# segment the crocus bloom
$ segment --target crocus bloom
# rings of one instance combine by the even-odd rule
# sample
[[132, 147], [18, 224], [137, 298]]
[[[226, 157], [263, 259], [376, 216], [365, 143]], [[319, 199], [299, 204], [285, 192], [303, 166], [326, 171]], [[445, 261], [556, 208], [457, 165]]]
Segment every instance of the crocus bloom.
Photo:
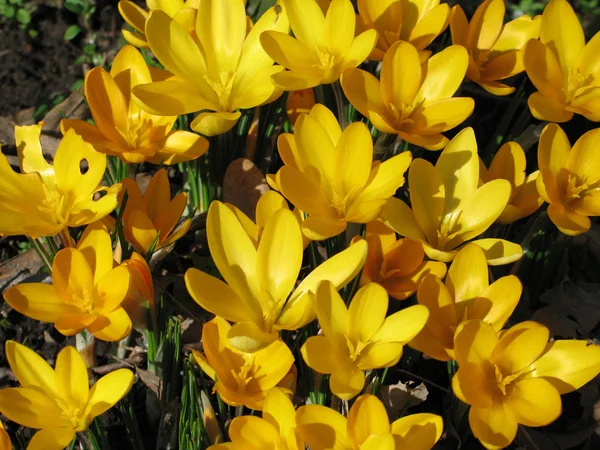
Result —
[[480, 4], [469, 23], [460, 5], [453, 6], [450, 24], [453, 44], [465, 46], [469, 53], [469, 65], [466, 75], [468, 79], [475, 82], [492, 94], [501, 96], [511, 94], [516, 89], [501, 82], [501, 81], [525, 71], [523, 63], [523, 48], [530, 39], [537, 39], [540, 33], [541, 16], [533, 18], [526, 15], [521, 16], [514, 20], [504, 24], [505, 7], [504, 0], [487, 0]]
[[199, 114], [190, 125], [193, 130], [209, 136], [220, 134], [230, 130], [237, 122], [241, 115], [238, 109], [249, 109], [274, 101], [283, 93], [271, 83], [271, 75], [283, 71], [283, 67], [273, 65], [273, 60], [264, 51], [258, 38], [265, 30], [276, 30], [286, 34], [289, 29], [287, 15], [280, 5], [275, 6], [266, 11], [249, 31], [243, 0], [204, 0], [200, 3], [195, 25], [196, 39], [189, 35], [187, 30], [161, 10], [153, 11], [147, 21], [145, 30], [149, 45], [154, 55], [174, 76], [166, 80], [135, 86], [133, 93], [139, 105], [150, 113], [171, 116], [209, 110]]
[[128, 335], [132, 326], [130, 318], [121, 305], [129, 290], [130, 276], [128, 269], [123, 266], [113, 267], [113, 261], [111, 238], [104, 224], [96, 222], [87, 227], [76, 248], [70, 247], [59, 251], [55, 256], [52, 267], [52, 285], [41, 283], [23, 283], [12, 287], [4, 294], [4, 298], [11, 307], [21, 313], [34, 319], [55, 324], [58, 331], [67, 336], [75, 335], [85, 329], [97, 338], [106, 341], [117, 341]]
[[[230, 345], [228, 335], [232, 327], [226, 320], [216, 316], [214, 319], [204, 324], [202, 332], [202, 340], [204, 355], [194, 350], [193, 355], [201, 368], [215, 383], [214, 389], [226, 403], [234, 406], [243, 405], [251, 409], [262, 410], [265, 396], [270, 389], [280, 384], [286, 384], [286, 376], [290, 371], [294, 362], [293, 354], [283, 341], [275, 340], [267, 347], [252, 353], [241, 352]], [[221, 297], [220, 301], [226, 300]]]
[[2, 423], [0, 421], [0, 450], [12, 450], [12, 447], [8, 433], [5, 430]]
[[[46, 161], [42, 153], [40, 138], [43, 123], [36, 125], [15, 127], [16, 144], [20, 163], [21, 173], [14, 172], [10, 166], [6, 157], [0, 152], [0, 234], [9, 235], [25, 235], [33, 237], [56, 235], [66, 227], [78, 227], [99, 220], [113, 211], [117, 204], [117, 195], [121, 187], [118, 183], [108, 188], [99, 186], [106, 168], [106, 156], [96, 151], [73, 131], [66, 132], [56, 151], [53, 166]], [[101, 198], [94, 201], [94, 195], [101, 192], [106, 194]], [[82, 163], [87, 169], [82, 173]]]
[[[384, 221], [400, 235], [422, 242], [426, 255], [431, 259], [446, 262], [453, 261], [460, 245], [481, 235], [501, 215], [509, 201], [511, 190], [510, 182], [502, 179], [493, 180], [479, 187], [479, 159], [477, 153], [477, 145], [473, 129], [469, 127], [458, 133], [441, 154], [435, 166], [423, 159], [415, 160], [409, 170], [409, 187], [412, 209], [398, 198], [390, 198], [384, 208], [382, 217]], [[489, 238], [472, 241], [485, 250], [488, 262], [492, 265], [506, 264], [517, 260], [523, 255], [520, 245], [499, 239]]]
[[417, 49], [408, 42], [399, 41], [390, 48], [383, 59], [380, 81], [371, 73], [358, 69], [348, 69], [342, 77], [341, 82], [345, 94], [354, 107], [363, 115], [368, 118], [377, 129], [386, 134], [397, 134], [404, 140], [430, 150], [439, 150], [445, 147], [449, 141], [441, 133], [456, 127], [470, 116], [474, 108], [474, 100], [466, 97], [452, 98], [462, 82], [466, 72], [468, 63], [468, 53], [462, 46], [454, 45], [446, 48], [428, 59], [422, 65]]
[[516, 142], [508, 142], [503, 144], [495, 155], [488, 170], [480, 163], [480, 179], [485, 183], [497, 179], [503, 179], [509, 181], [511, 185], [511, 192], [508, 203], [496, 222], [502, 224], [509, 224], [532, 214], [542, 206], [543, 200], [537, 191], [536, 180], [539, 174], [537, 170], [526, 176], [526, 158], [522, 147]]
[[596, 34], [586, 46], [583, 29], [569, 2], [565, 0], [551, 0], [545, 8], [542, 17], [540, 40], [530, 40], [525, 47], [524, 58], [524, 66], [531, 81], [538, 90], [529, 97], [528, 104], [532, 114], [537, 119], [555, 122], [565, 122], [570, 120], [574, 113], [580, 114], [592, 121], [600, 121], [600, 87], [597, 82], [600, 77], [600, 33]]
[[547, 425], [557, 419], [561, 413], [561, 395], [577, 390], [600, 373], [600, 347], [583, 340], [561, 340], [548, 342], [549, 330], [541, 324], [534, 322], [522, 322], [499, 335], [489, 323], [475, 320], [466, 322], [458, 327], [455, 338], [455, 351], [459, 368], [452, 381], [453, 391], [458, 398], [470, 405], [469, 422], [474, 435], [487, 449], [497, 449], [506, 447], [514, 440], [519, 424], [531, 427]]
[[28, 450], [57, 450], [66, 448], [74, 438], [76, 433], [85, 431], [95, 417], [99, 416], [119, 402], [129, 391], [133, 384], [135, 377], [132, 371], [127, 369], [119, 369], [100, 378], [90, 389], [87, 369], [83, 359], [76, 349], [71, 346], [64, 347], [57, 357], [54, 371], [44, 359], [28, 348], [10, 339], [6, 344], [6, 355], [11, 368], [22, 387], [14, 388], [7, 388], [0, 390], [0, 412], [11, 420], [29, 428], [40, 429], [33, 437], [28, 446]]
[[187, 193], [181, 193], [171, 199], [169, 179], [165, 169], [159, 169], [152, 178], [143, 196], [140, 189], [134, 180], [127, 178], [123, 180], [123, 186], [128, 195], [123, 216], [123, 224], [125, 237], [135, 248], [139, 252], [144, 255], [151, 249], [152, 245], [156, 241], [155, 250], [171, 245], [186, 233], [191, 225], [191, 219], [186, 220], [174, 231], [175, 227], [181, 218], [187, 203]]
[[350, 409], [347, 419], [335, 410], [319, 405], [306, 405], [299, 408], [296, 414], [297, 430], [301, 437], [312, 450], [325, 450], [329, 449], [344, 450], [403, 450], [411, 449], [428, 450], [432, 448], [441, 436], [443, 429], [443, 422], [441, 416], [425, 413], [408, 415], [397, 420], [390, 424], [384, 405], [376, 396], [366, 394], [359, 397]]
[[297, 220], [291, 211], [281, 208], [267, 221], [257, 248], [233, 212], [222, 203], [215, 201], [210, 206], [207, 219], [207, 235], [209, 248], [214, 262], [225, 282], [194, 268], [189, 269], [185, 275], [187, 289], [196, 302], [206, 310], [235, 324], [228, 333], [231, 344], [242, 351], [254, 351], [267, 346], [277, 340], [279, 330], [295, 330], [316, 319], [314, 295], [318, 281], [329, 280], [339, 289], [351, 281], [363, 266], [367, 252], [366, 242], [358, 242], [321, 264], [294, 289], [301, 268], [303, 255], [302, 234]]
[[373, 160], [373, 144], [370, 132], [364, 123], [355, 122], [342, 131], [333, 113], [321, 104], [316, 104], [308, 115], [301, 115], [296, 122], [294, 134], [284, 133], [278, 138], [278, 151], [285, 165], [269, 181], [294, 205], [310, 215], [302, 224], [303, 233], [312, 240], [322, 240], [342, 233], [346, 228], [347, 222], [368, 223], [378, 217], [386, 201], [404, 182], [404, 174], [413, 158], [409, 151], [395, 156], [382, 163]]
[[263, 47], [269, 56], [288, 71], [275, 73], [272, 77], [273, 83], [282, 90], [293, 91], [305, 89], [337, 81], [345, 69], [358, 66], [367, 58], [373, 49], [377, 40], [377, 32], [369, 29], [355, 37], [356, 16], [350, 0], [332, 0], [325, 15], [316, 0], [281, 0], [288, 14], [294, 37], [289, 36], [284, 30], [268, 31], [262, 34], [260, 38]]
[[87, 100], [96, 126], [82, 120], [63, 119], [60, 126], [63, 133], [71, 128], [99, 152], [120, 157], [125, 163], [140, 163], [146, 161], [156, 164], [173, 164], [194, 159], [205, 153], [208, 148], [208, 141], [203, 137], [191, 132], [180, 130], [171, 130], [178, 116], [157, 116], [142, 110], [131, 98], [131, 91], [135, 86], [168, 78], [170, 73], [157, 69], [149, 69], [141, 53], [134, 46], [127, 45], [121, 49], [115, 58], [110, 73], [98, 66], [87, 73], [84, 86]]
[[409, 297], [416, 291], [419, 284], [426, 275], [433, 274], [443, 279], [446, 274], [446, 263], [434, 261], [425, 261], [422, 243], [405, 238], [396, 241], [396, 233], [379, 220], [369, 223], [366, 228], [365, 240], [368, 244], [368, 255], [362, 273], [360, 283], [362, 287], [371, 282], [380, 283], [390, 296], [398, 300], [403, 300]]
[[430, 52], [422, 52], [428, 45], [445, 30], [448, 24], [450, 9], [447, 3], [440, 4], [440, 0], [358, 0], [357, 4], [359, 13], [358, 20], [359, 27], [363, 29], [375, 29], [379, 36], [376, 46], [368, 58], [381, 61], [391, 46], [399, 40], [409, 42], [427, 56]]
[[459, 251], [448, 272], [445, 284], [436, 275], [428, 275], [421, 283], [417, 292], [418, 303], [427, 307], [430, 314], [426, 325], [422, 330], [408, 345], [432, 358], [443, 361], [455, 359], [454, 342], [454, 333], [459, 324], [469, 319], [479, 319], [491, 324], [496, 331], [500, 331], [518, 304], [522, 291], [522, 284], [516, 276], [512, 275], [502, 277], [490, 284], [488, 266], [483, 250], [475, 244], [469, 244]]
[[151, 271], [145, 259], [137, 253], [133, 253], [130, 259], [123, 261], [122, 265], [128, 269], [130, 276], [130, 282], [127, 294], [121, 305], [126, 311], [131, 319], [134, 328], [146, 328], [147, 314], [147, 304], [152, 312], [154, 305], [154, 292], [153, 281]]
[[359, 289], [353, 298], [348, 309], [334, 286], [329, 281], [324, 281], [317, 287], [316, 300], [317, 315], [323, 335], [309, 337], [301, 349], [302, 357], [309, 367], [322, 374], [331, 374], [329, 381], [331, 392], [347, 401], [355, 396], [363, 389], [365, 381], [364, 370], [371, 370], [395, 365], [401, 358], [404, 344], [416, 336], [426, 323], [429, 314], [426, 307], [418, 305], [408, 307], [386, 318], [388, 306], [388, 294], [379, 284], [371, 283]]

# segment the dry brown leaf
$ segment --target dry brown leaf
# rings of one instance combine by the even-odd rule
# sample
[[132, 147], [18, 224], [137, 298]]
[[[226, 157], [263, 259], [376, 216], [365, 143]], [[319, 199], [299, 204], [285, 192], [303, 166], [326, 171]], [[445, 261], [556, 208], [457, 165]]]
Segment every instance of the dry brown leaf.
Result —
[[381, 387], [380, 392], [383, 402], [390, 417], [396, 417], [410, 407], [418, 405], [422, 403], [426, 400], [429, 393], [427, 388], [424, 383], [417, 384], [414, 382], [410, 381], [406, 383], [399, 382], [393, 385], [386, 385]]
[[240, 158], [233, 161], [226, 170], [223, 183], [223, 200], [236, 206], [249, 217], [255, 221], [255, 210], [259, 197], [270, 189], [264, 176], [252, 161], [244, 158]]

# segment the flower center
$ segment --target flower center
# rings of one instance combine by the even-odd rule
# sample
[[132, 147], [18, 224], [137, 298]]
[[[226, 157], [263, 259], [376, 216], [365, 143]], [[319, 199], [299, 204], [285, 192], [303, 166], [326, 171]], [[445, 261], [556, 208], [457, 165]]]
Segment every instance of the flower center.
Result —
[[235, 72], [220, 72], [218, 81], [206, 75], [204, 77], [205, 80], [214, 91], [218, 97], [221, 108], [225, 111], [229, 111], [229, 100], [230, 96], [233, 86], [235, 78]]
[[231, 372], [238, 386], [238, 393], [245, 393], [248, 385], [252, 379], [253, 372], [254, 356], [250, 354], [244, 354], [245, 364], [236, 373], [232, 368]]
[[[130, 117], [128, 124], [126, 140], [130, 149], [140, 151], [148, 148], [150, 144], [154, 127], [152, 122], [147, 116], [146, 118], [142, 111], [138, 111], [134, 116]], [[154, 154], [153, 150], [148, 149], [148, 151], [143, 153], [148, 153], [150, 156]]]
[[579, 69], [571, 69], [567, 75], [566, 86], [565, 100], [567, 104], [572, 104], [574, 99], [579, 93], [580, 89], [585, 87], [590, 82], [593, 77], [582, 74]]
[[59, 398], [56, 398], [55, 401], [61, 411], [60, 420], [67, 422], [71, 426], [73, 430], [79, 431], [81, 420], [79, 416], [81, 412], [81, 407], [78, 407], [71, 402], [67, 400]]
[[440, 225], [440, 229], [437, 232], [437, 248], [440, 250], [446, 250], [446, 246], [451, 240], [455, 238], [459, 231], [454, 231], [456, 227], [457, 222], [460, 217], [461, 210], [457, 208], [443, 218]]
[[93, 310], [93, 296], [91, 291], [88, 286], [81, 286], [81, 289], [77, 291], [72, 293], [70, 301], [66, 300], [73, 306], [74, 306], [86, 314], [91, 314]]
[[349, 352], [349, 357], [352, 363], [355, 363], [360, 357], [361, 353], [365, 348], [369, 344], [358, 341], [360, 342], [355, 343], [350, 340], [347, 335], [345, 337]]
[[45, 196], [41, 204], [37, 206], [38, 210], [45, 214], [50, 219], [48, 220], [59, 225], [65, 224], [67, 220], [65, 197], [57, 191], [49, 189], [44, 183], [43, 187]]
[[497, 365], [494, 365], [494, 368], [496, 384], [497, 389], [499, 390], [502, 396], [506, 396], [510, 391], [510, 387], [511, 383], [521, 375], [521, 372], [516, 373], [505, 376]]

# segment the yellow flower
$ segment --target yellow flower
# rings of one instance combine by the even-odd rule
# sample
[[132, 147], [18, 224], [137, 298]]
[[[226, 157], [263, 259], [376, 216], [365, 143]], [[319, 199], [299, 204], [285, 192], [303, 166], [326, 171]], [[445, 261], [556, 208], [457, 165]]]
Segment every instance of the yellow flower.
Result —
[[538, 166], [540, 170], [540, 174], [537, 179], [537, 188], [539, 193], [545, 201], [549, 203], [547, 210], [549, 217], [562, 233], [573, 236], [586, 232], [590, 229], [591, 223], [589, 216], [600, 216], [600, 159], [598, 152], [600, 141], [600, 129], [595, 129], [583, 134], [571, 148], [567, 135], [557, 124], [548, 124], [542, 131], [538, 147]]
[[127, 178], [123, 180], [123, 186], [128, 195], [123, 216], [123, 224], [125, 237], [135, 248], [139, 252], [144, 255], [149, 251], [153, 243], [157, 240], [154, 250], [169, 246], [186, 234], [191, 225], [191, 219], [186, 220], [173, 232], [183, 213], [187, 203], [187, 195], [183, 192], [171, 199], [169, 180], [165, 168], [155, 172], [143, 196], [138, 185], [134, 180]]
[[[401, 235], [422, 242], [425, 253], [431, 259], [446, 262], [452, 261], [461, 245], [485, 232], [503, 212], [510, 198], [511, 187], [509, 182], [501, 179], [493, 180], [479, 187], [479, 159], [477, 155], [477, 145], [473, 129], [469, 127], [458, 133], [441, 154], [435, 166], [423, 159], [415, 159], [410, 168], [408, 178], [412, 209], [398, 198], [390, 198], [384, 208], [382, 216], [383, 221]], [[506, 264], [518, 260], [522, 255], [521, 246], [501, 239], [488, 238], [472, 241], [484, 249], [488, 262], [492, 265]]]
[[503, 179], [509, 181], [511, 185], [511, 193], [508, 204], [495, 222], [502, 224], [509, 224], [534, 213], [542, 206], [543, 200], [537, 192], [536, 183], [540, 170], [533, 171], [530, 175], [526, 175], [526, 156], [521, 146], [516, 142], [508, 142], [503, 144], [495, 155], [488, 170], [480, 161], [480, 179], [485, 183], [497, 179]]
[[443, 422], [441, 416], [425, 413], [408, 415], [397, 420], [390, 424], [384, 405], [376, 396], [366, 394], [359, 397], [350, 409], [347, 419], [335, 410], [319, 405], [306, 405], [299, 408], [296, 415], [297, 430], [311, 450], [325, 450], [329, 449], [344, 450], [404, 450], [412, 449], [427, 450], [432, 448], [441, 436], [443, 429]]
[[457, 330], [454, 345], [459, 368], [452, 381], [453, 391], [458, 398], [470, 405], [469, 422], [474, 435], [487, 449], [497, 449], [506, 447], [514, 440], [519, 424], [531, 427], [548, 425], [561, 415], [561, 395], [577, 390], [600, 373], [600, 347], [583, 340], [560, 340], [548, 342], [549, 330], [541, 324], [534, 322], [522, 322], [499, 334], [487, 323], [475, 320], [463, 323]]
[[539, 90], [529, 97], [528, 104], [532, 114], [537, 119], [555, 122], [565, 122], [570, 120], [574, 113], [580, 114], [592, 121], [600, 121], [600, 33], [598, 33], [586, 44], [583, 30], [573, 9], [566, 0], [551, 0], [545, 8], [542, 17], [540, 40], [530, 40], [525, 47], [524, 64], [528, 75], [534, 85]]
[[470, 23], [460, 5], [453, 6], [450, 24], [453, 44], [465, 46], [469, 53], [469, 65], [466, 76], [490, 93], [499, 96], [508, 95], [515, 91], [515, 88], [499, 82], [524, 71], [523, 58], [523, 48], [530, 39], [537, 39], [540, 33], [541, 16], [531, 17], [523, 15], [514, 20], [504, 24], [505, 7], [504, 0], [487, 0], [479, 5]]
[[215, 201], [210, 206], [207, 219], [207, 235], [209, 248], [214, 262], [225, 282], [193, 268], [189, 269], [185, 275], [186, 286], [193, 299], [206, 310], [235, 324], [228, 333], [230, 344], [243, 351], [255, 351], [277, 340], [279, 330], [296, 330], [316, 319], [314, 295], [318, 281], [329, 280], [339, 289], [351, 281], [359, 272], [365, 261], [367, 250], [365, 241], [357, 243], [329, 259], [315, 269], [295, 288], [302, 263], [303, 252], [301, 231], [297, 220], [291, 211], [282, 208], [273, 214], [266, 224], [256, 247], [233, 212], [222, 203]]
[[455, 359], [454, 342], [454, 334], [457, 327], [466, 320], [479, 319], [491, 324], [496, 331], [500, 331], [518, 304], [522, 291], [522, 284], [516, 276], [512, 275], [502, 277], [490, 284], [489, 279], [488, 267], [483, 250], [475, 244], [467, 244], [457, 255], [450, 267], [445, 283], [435, 275], [428, 275], [421, 283], [417, 292], [418, 303], [428, 308], [430, 314], [426, 326], [408, 345], [432, 358], [443, 361]]
[[[228, 335], [232, 327], [226, 320], [220, 317], [216, 317], [203, 325], [202, 340], [204, 355], [193, 350], [194, 358], [205, 374], [215, 381], [215, 389], [226, 403], [234, 406], [243, 405], [251, 409], [262, 410], [267, 392], [276, 386], [288, 385], [287, 374], [295, 375], [292, 369], [294, 362], [294, 357], [290, 350], [282, 340], [275, 340], [267, 347], [252, 353], [241, 352], [230, 345]], [[227, 299], [221, 298], [222, 303]]]
[[63, 133], [72, 128], [99, 152], [120, 157], [125, 163], [140, 163], [146, 161], [156, 164], [173, 164], [194, 159], [205, 153], [208, 148], [208, 141], [203, 137], [191, 132], [180, 130], [171, 130], [178, 116], [157, 116], [142, 110], [131, 98], [131, 91], [135, 86], [165, 79], [171, 76], [168, 72], [148, 67], [139, 51], [128, 44], [121, 49], [115, 58], [110, 73], [106, 72], [103, 68], [97, 67], [88, 72], [85, 78], [85, 94], [96, 126], [82, 120], [63, 119], [60, 126]]
[[12, 450], [12, 447], [10, 439], [8, 434], [5, 430], [2, 423], [0, 421], [0, 450]]
[[130, 259], [123, 261], [122, 265], [128, 269], [130, 276], [130, 282], [127, 294], [121, 305], [126, 311], [131, 319], [134, 328], [140, 328], [145, 329], [147, 325], [147, 309], [146, 305], [149, 304], [150, 310], [154, 310], [154, 294], [153, 281], [151, 271], [145, 259], [137, 253], [133, 253]]
[[281, 134], [278, 140], [279, 153], [285, 165], [278, 172], [275, 177], [270, 177], [270, 183], [297, 207], [311, 216], [302, 222], [303, 233], [312, 240], [322, 240], [342, 233], [346, 228], [347, 222], [368, 223], [378, 217], [386, 201], [404, 182], [404, 174], [413, 158], [410, 152], [404, 152], [383, 162], [373, 160], [373, 145], [371, 135], [366, 125], [360, 122], [353, 123], [342, 131], [334, 115], [324, 105], [316, 104], [308, 115], [301, 115], [295, 125], [295, 134]]
[[331, 84], [338, 80], [345, 69], [358, 66], [366, 59], [374, 47], [377, 40], [377, 33], [374, 29], [366, 31], [355, 37], [356, 16], [350, 0], [332, 0], [325, 15], [315, 0], [281, 0], [288, 13], [291, 27], [295, 37], [291, 37], [284, 30], [266, 31], [259, 37], [263, 47], [269, 56], [279, 64], [289, 70], [273, 74], [272, 79], [274, 85], [283, 90], [290, 91], [302, 90], [324, 84]]
[[424, 261], [424, 251], [421, 243], [406, 238], [397, 240], [395, 232], [378, 220], [371, 222], [367, 225], [365, 239], [368, 244], [368, 254], [362, 273], [360, 284], [363, 286], [371, 282], [380, 283], [390, 296], [398, 300], [404, 300], [413, 294], [424, 277], [429, 274], [433, 274], [440, 278], [446, 276], [446, 263], [434, 261]]
[[[67, 226], [74, 227], [85, 225], [100, 219], [112, 212], [117, 204], [117, 195], [121, 187], [118, 183], [108, 188], [99, 186], [106, 167], [106, 156], [95, 151], [91, 145], [87, 144], [73, 131], [67, 132], [57, 148], [53, 164], [49, 164], [43, 157], [40, 139], [43, 123], [36, 125], [15, 127], [16, 146], [18, 151], [21, 173], [14, 172], [10, 166], [6, 157], [0, 152], [0, 234], [9, 235], [18, 235], [22, 234], [33, 237], [56, 235]], [[94, 200], [95, 193], [106, 193], [101, 199]]]
[[231, 443], [210, 446], [207, 450], [263, 450], [267, 448], [273, 450], [305, 450], [304, 442], [296, 435], [296, 412], [292, 403], [284, 393], [278, 388], [271, 388], [265, 398], [261, 418], [254, 416], [244, 416], [233, 418], [228, 430]]
[[323, 335], [309, 337], [301, 349], [302, 356], [307, 365], [317, 372], [324, 374], [331, 374], [329, 381], [331, 392], [342, 399], [349, 400], [354, 397], [363, 389], [365, 381], [364, 371], [393, 366], [400, 360], [403, 350], [403, 345], [416, 336], [426, 323], [428, 315], [427, 308], [417, 305], [408, 307], [386, 318], [388, 307], [388, 294], [379, 284], [371, 283], [359, 289], [353, 298], [348, 309], [334, 286], [330, 282], [326, 281], [319, 284], [316, 295], [317, 316]]
[[24, 283], [11, 287], [4, 295], [5, 300], [12, 308], [25, 315], [34, 319], [54, 324], [59, 332], [68, 336], [74, 335], [85, 329], [97, 338], [106, 341], [117, 341], [128, 335], [132, 325], [129, 317], [121, 305], [129, 290], [130, 276], [126, 267], [120, 266], [113, 268], [112, 246], [110, 236], [105, 226], [99, 221], [87, 227], [76, 247], [70, 247], [59, 251], [55, 256], [52, 267], [52, 285], [40, 283]]
[[273, 61], [261, 47], [259, 36], [266, 30], [275, 30], [287, 33], [289, 29], [287, 15], [280, 5], [275, 6], [266, 11], [249, 31], [243, 0], [204, 0], [200, 2], [195, 25], [196, 39], [189, 35], [186, 29], [160, 9], [152, 12], [146, 23], [146, 34], [150, 48], [157, 58], [174, 76], [168, 79], [134, 87], [133, 94], [139, 105], [149, 113], [172, 116], [202, 111], [191, 124], [192, 129], [205, 135], [213, 136], [231, 130], [242, 114], [237, 109], [249, 109], [274, 101], [283, 93], [271, 83], [271, 75], [283, 71], [283, 67], [273, 65]]
[[428, 59], [422, 65], [417, 49], [408, 42], [399, 41], [390, 48], [383, 59], [380, 81], [370, 73], [359, 69], [350, 69], [344, 72], [341, 82], [345, 94], [354, 107], [363, 115], [368, 118], [377, 129], [386, 134], [397, 134], [404, 140], [430, 150], [439, 150], [445, 147], [449, 141], [441, 133], [456, 127], [470, 116], [474, 108], [474, 99], [464, 97], [452, 98], [464, 79], [468, 63], [468, 53], [463, 47], [456, 45], [450, 46]]
[[11, 368], [22, 387], [14, 388], [7, 388], [0, 390], [0, 412], [11, 420], [29, 428], [40, 429], [32, 438], [27, 448], [33, 450], [63, 449], [69, 445], [76, 433], [85, 431], [95, 417], [99, 416], [119, 402], [129, 391], [135, 380], [133, 372], [127, 369], [119, 369], [100, 378], [90, 389], [87, 369], [83, 359], [74, 347], [68, 345], [58, 354], [54, 371], [44, 359], [28, 348], [10, 339], [6, 344], [6, 355]]
[[369, 59], [381, 61], [391, 46], [398, 41], [405, 41], [411, 43], [421, 53], [427, 56], [430, 52], [423, 51], [431, 42], [445, 30], [448, 24], [450, 9], [448, 4], [440, 4], [440, 0], [358, 0], [358, 26], [362, 29], [374, 29], [378, 32], [379, 38], [375, 48], [370, 55]]

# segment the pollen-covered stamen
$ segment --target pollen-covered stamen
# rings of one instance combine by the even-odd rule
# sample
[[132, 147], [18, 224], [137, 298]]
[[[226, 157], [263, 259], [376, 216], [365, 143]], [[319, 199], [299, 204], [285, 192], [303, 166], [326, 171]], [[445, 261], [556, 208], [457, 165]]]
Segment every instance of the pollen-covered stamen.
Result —
[[237, 384], [240, 393], [245, 393], [247, 386], [253, 378], [254, 369], [254, 355], [244, 354], [245, 363], [239, 370], [238, 372], [232, 369], [231, 372]]
[[230, 97], [234, 82], [235, 78], [235, 72], [220, 72], [218, 81], [206, 75], [203, 77], [216, 94], [219, 100], [220, 107], [225, 111], [230, 110]]
[[46, 215], [49, 221], [59, 224], [64, 224], [67, 220], [63, 212], [65, 205], [65, 197], [57, 191], [51, 190], [44, 184], [43, 186], [44, 194], [44, 198], [41, 205], [37, 205], [37, 209]]
[[504, 375], [498, 366], [494, 364], [494, 370], [496, 382], [496, 385], [498, 389], [503, 396], [509, 393], [511, 383], [521, 375], [521, 372], [516, 373], [507, 375]]

